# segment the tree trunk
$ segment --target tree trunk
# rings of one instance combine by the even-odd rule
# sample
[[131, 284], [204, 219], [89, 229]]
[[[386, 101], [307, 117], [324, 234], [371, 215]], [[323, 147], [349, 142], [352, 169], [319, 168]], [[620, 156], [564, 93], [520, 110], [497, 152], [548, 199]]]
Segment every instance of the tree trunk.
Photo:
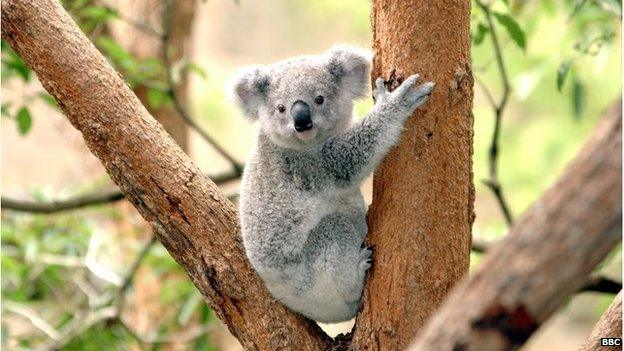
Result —
[[473, 350], [488, 351], [516, 349], [523, 344], [550, 315], [586, 282], [589, 274], [620, 241], [622, 213], [621, 169], [622, 165], [621, 101], [619, 101], [608, 112], [589, 141], [559, 179], [514, 225], [507, 236], [488, 252], [476, 273], [458, 287], [423, 330], [410, 350]]
[[612, 350], [622, 350], [622, 346], [616, 347], [609, 347], [601, 346], [600, 341], [601, 338], [622, 338], [622, 291], [615, 298], [612, 303], [602, 316], [586, 340], [580, 348], [579, 351], [589, 351]]
[[372, 0], [373, 47], [375, 52], [372, 75], [373, 82], [379, 75], [386, 78], [393, 89], [409, 74], [420, 73], [423, 81], [434, 81], [436, 86], [428, 102], [408, 121], [400, 143], [386, 158], [374, 177], [373, 203], [368, 214], [370, 244], [374, 245], [374, 265], [369, 275], [363, 300], [363, 308], [357, 320], [352, 347], [359, 350], [403, 350], [449, 291], [468, 271], [470, 253], [474, 195], [472, 176], [472, 119], [473, 80], [470, 67], [470, 1], [426, 1]]
[[82, 33], [56, 0], [2, 0], [2, 37], [25, 61], [35, 72], [45, 89], [55, 98], [70, 121], [82, 133], [89, 148], [101, 161], [112, 178], [127, 198], [154, 229], [159, 239], [175, 259], [186, 271], [221, 320], [225, 323], [247, 350], [320, 350], [327, 344], [327, 337], [311, 322], [289, 311], [270, 296], [263, 283], [250, 266], [243, 251], [235, 208], [218, 190], [214, 183], [202, 174], [159, 124], [153, 119], [117, 73]]
[[[191, 32], [196, 6], [196, 0], [186, 0], [176, 2], [175, 6], [165, 6], [165, 2], [171, 0], [136, 0], [131, 2], [122, 1], [118, 4], [120, 11], [132, 19], [162, 31], [164, 27], [164, 21], [168, 21], [169, 34], [165, 42], [162, 38], [141, 30], [128, 23], [123, 23], [113, 29], [115, 40], [119, 41], [124, 48], [140, 59], [155, 57], [162, 61], [165, 47], [170, 51], [170, 56], [173, 62], [190, 57], [192, 40]], [[148, 105], [148, 95], [149, 87], [140, 84], [134, 90], [136, 95], [154, 118], [162, 124], [165, 129], [184, 151], [188, 151], [188, 129], [185, 122], [171, 104], [156, 107]], [[175, 87], [178, 98], [186, 105], [188, 94], [188, 70], [181, 70], [180, 79]]]

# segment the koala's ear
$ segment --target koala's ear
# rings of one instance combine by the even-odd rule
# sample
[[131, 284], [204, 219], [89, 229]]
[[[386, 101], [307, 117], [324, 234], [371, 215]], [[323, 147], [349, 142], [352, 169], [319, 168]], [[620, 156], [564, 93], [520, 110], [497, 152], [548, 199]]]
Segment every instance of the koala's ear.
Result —
[[328, 64], [328, 68], [330, 73], [337, 81], [343, 89], [355, 99], [366, 96], [370, 79], [370, 54], [368, 51], [352, 46], [339, 45], [331, 48], [327, 53], [329, 57]]
[[258, 119], [258, 109], [266, 100], [270, 85], [270, 78], [264, 67], [260, 66], [250, 66], [239, 71], [229, 83], [229, 89], [230, 97], [241, 109], [245, 117], [251, 120]]

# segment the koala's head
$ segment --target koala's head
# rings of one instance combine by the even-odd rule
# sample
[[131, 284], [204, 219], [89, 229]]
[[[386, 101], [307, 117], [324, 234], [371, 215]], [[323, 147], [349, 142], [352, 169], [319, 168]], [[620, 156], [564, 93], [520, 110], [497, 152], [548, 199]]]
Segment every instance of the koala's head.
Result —
[[232, 82], [232, 97], [248, 119], [260, 121], [260, 130], [276, 144], [282, 147], [302, 150], [323, 142], [326, 138], [340, 133], [349, 127], [353, 108], [353, 101], [366, 95], [370, 78], [370, 62], [368, 53], [356, 48], [345, 46], [336, 46], [322, 55], [297, 57], [266, 66], [254, 66], [243, 69]]

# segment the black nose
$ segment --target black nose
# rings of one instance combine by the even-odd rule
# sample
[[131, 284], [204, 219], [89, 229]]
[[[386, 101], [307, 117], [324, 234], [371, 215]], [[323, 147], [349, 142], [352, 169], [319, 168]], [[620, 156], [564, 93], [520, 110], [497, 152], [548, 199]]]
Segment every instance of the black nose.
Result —
[[297, 132], [303, 132], [312, 129], [313, 125], [311, 117], [310, 108], [308, 104], [298, 99], [291, 107], [291, 115], [293, 118], [294, 123], [294, 127]]

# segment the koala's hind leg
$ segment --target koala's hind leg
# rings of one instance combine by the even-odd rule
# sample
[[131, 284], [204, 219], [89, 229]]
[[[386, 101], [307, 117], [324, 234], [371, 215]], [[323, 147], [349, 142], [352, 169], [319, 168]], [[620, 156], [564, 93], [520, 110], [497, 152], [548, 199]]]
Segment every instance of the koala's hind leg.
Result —
[[351, 217], [340, 214], [332, 214], [323, 218], [310, 234], [306, 247], [314, 259], [310, 262], [315, 282], [312, 293], [319, 303], [329, 306], [338, 303], [342, 306], [336, 306], [336, 311], [344, 310], [343, 320], [353, 317], [357, 311], [363, 287], [366, 272], [371, 262], [371, 249], [362, 246], [363, 239], [360, 228], [356, 228]]

